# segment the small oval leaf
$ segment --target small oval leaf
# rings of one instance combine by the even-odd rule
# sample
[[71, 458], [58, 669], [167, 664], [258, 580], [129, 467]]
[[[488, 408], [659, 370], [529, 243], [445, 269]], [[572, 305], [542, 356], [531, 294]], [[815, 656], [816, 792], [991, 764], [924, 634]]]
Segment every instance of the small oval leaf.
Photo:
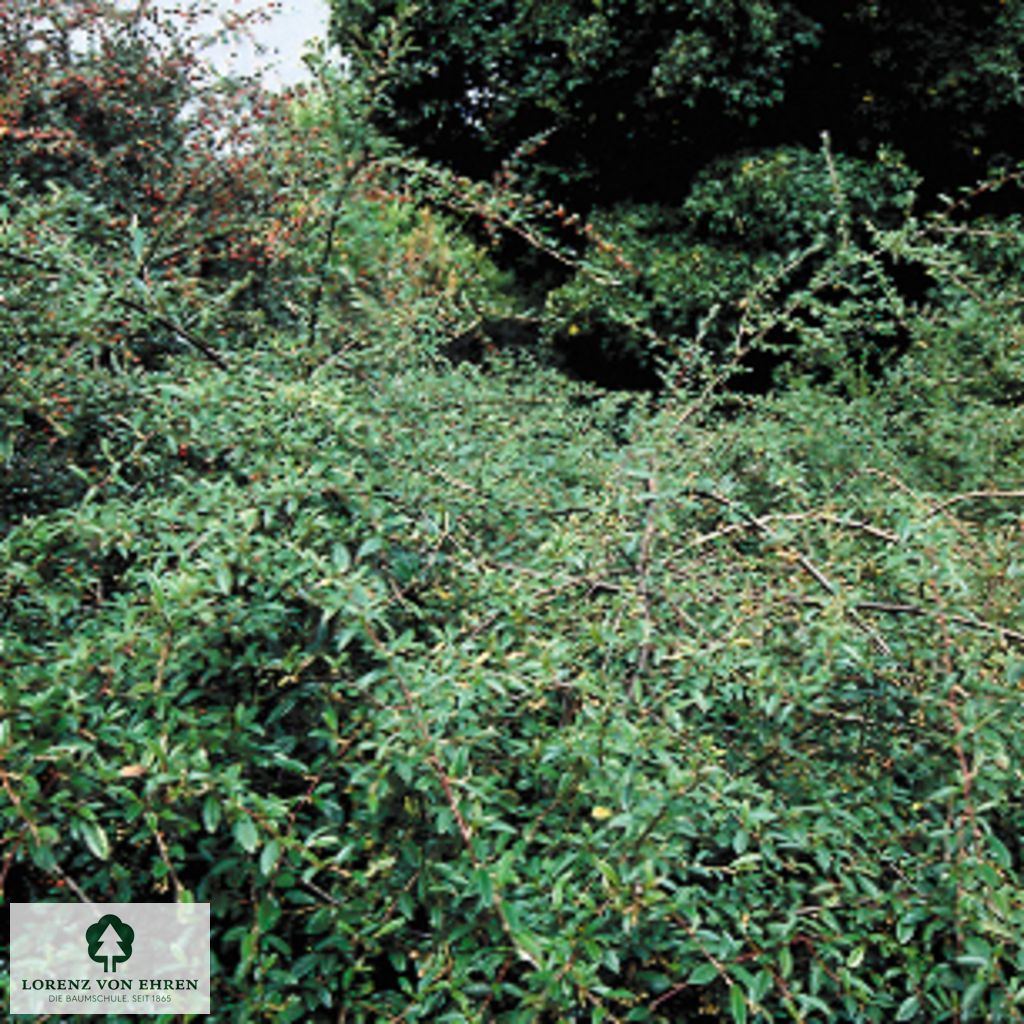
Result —
[[221, 802], [211, 794], [205, 798], [202, 808], [202, 818], [204, 826], [208, 832], [212, 833], [216, 831], [219, 825], [222, 814]]
[[272, 840], [263, 847], [261, 852], [259, 864], [261, 874], [265, 877], [269, 877], [275, 869], [279, 854], [280, 847], [277, 840]]
[[243, 817], [236, 822], [233, 829], [233, 833], [236, 840], [243, 849], [248, 853], [253, 853], [258, 845], [258, 835], [256, 827], [249, 817]]
[[104, 830], [97, 823], [89, 821], [82, 821], [79, 826], [82, 837], [86, 845], [96, 858], [106, 860], [111, 852], [108, 838]]

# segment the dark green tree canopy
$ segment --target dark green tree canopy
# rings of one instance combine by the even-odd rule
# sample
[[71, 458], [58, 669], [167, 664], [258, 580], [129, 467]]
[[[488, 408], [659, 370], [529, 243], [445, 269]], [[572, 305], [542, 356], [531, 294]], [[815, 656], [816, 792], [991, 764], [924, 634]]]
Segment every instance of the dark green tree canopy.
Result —
[[598, 201], [679, 199], [681, 183], [715, 155], [750, 147], [811, 142], [827, 127], [841, 148], [869, 150], [898, 136], [914, 163], [934, 165], [940, 178], [975, 176], [990, 157], [1018, 154], [1012, 126], [1021, 113], [1020, 66], [1024, 25], [1019, 2], [848, 0], [827, 5], [804, 0], [564, 0], [523, 4], [502, 0], [373, 4], [358, 0], [332, 0], [332, 37], [345, 51], [389, 26], [403, 34], [409, 47], [391, 89], [387, 128], [428, 154], [477, 172], [488, 169], [537, 133], [552, 133], [541, 166], [541, 180]]

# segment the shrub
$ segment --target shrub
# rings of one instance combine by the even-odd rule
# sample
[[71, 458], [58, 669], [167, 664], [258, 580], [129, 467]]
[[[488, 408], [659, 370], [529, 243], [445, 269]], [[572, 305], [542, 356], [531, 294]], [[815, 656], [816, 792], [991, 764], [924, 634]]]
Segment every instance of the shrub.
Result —
[[[45, 195], [52, 186], [84, 195], [92, 205], [91, 253], [103, 259], [131, 233], [138, 248], [135, 264], [151, 278], [179, 285], [184, 278], [218, 279], [252, 286], [268, 271], [265, 241], [273, 194], [268, 150], [253, 143], [263, 123], [279, 115], [278, 105], [253, 80], [218, 77], [203, 57], [208, 44], [196, 27], [204, 12], [198, 4], [172, 18], [150, 2], [120, 5], [104, 0], [34, 1], [9, 5], [0, 18], [0, 75], [5, 98], [0, 119], [0, 166], [21, 200]], [[227, 16], [226, 31], [243, 32], [248, 19], [264, 14], [258, 7], [247, 16]], [[201, 316], [205, 297], [201, 290], [194, 298], [193, 315]]]
[[[657, 402], [633, 404], [523, 359], [450, 367], [437, 353], [466, 324], [509, 301], [485, 252], [459, 230], [469, 214], [569, 259], [540, 229], [549, 208], [405, 156], [367, 123], [374, 81], [322, 69], [323, 84], [260, 135], [272, 158], [304, 131], [304, 153], [273, 179], [281, 205], [263, 222], [273, 309], [229, 276], [144, 274], [142, 225], [96, 233], [112, 206], [71, 180], [43, 189], [16, 182], [3, 213], [5, 518], [0, 546], [0, 751], [4, 766], [0, 877], [7, 899], [200, 900], [213, 904], [214, 1014], [218, 1019], [483, 1021], [1014, 1020], [1024, 992], [1019, 695], [1024, 669], [1019, 544], [1023, 424], [1010, 400], [1022, 378], [1012, 222], [970, 217], [971, 195], [933, 216], [857, 219], [795, 179], [827, 241], [800, 280], [778, 274], [779, 251], [756, 263], [732, 329], [740, 353], [799, 334], [778, 388], [760, 400], [728, 393], [729, 354], [679, 330], [681, 354], [698, 359], [690, 378], [668, 372]], [[902, 319], [907, 349], [862, 386], [861, 349], [875, 316]], [[637, 332], [667, 313], [622, 288], [609, 305]], [[594, 274], [627, 274], [626, 243], [588, 256]], [[904, 266], [922, 267], [928, 286], [911, 302], [888, 282]], [[822, 160], [829, 187], [867, 168]], [[852, 294], [841, 302], [823, 288], [833, 278]]]
[[680, 419], [680, 406], [634, 421], [629, 445], [611, 448], [601, 424], [613, 406], [581, 407], [551, 375], [532, 380], [415, 367], [380, 377], [367, 356], [342, 358], [308, 382], [190, 368], [149, 375], [102, 482], [76, 507], [24, 519], [3, 539], [7, 772], [20, 781], [7, 817], [9, 884], [38, 898], [76, 888], [94, 899], [207, 899], [214, 905], [216, 1012], [226, 1019], [409, 1015], [414, 1019], [676, 1019], [703, 1006], [737, 1019], [790, 1014], [846, 1020], [942, 1019], [972, 1004], [991, 1017], [1016, 998], [1020, 933], [1016, 707], [1019, 581], [1013, 567], [1014, 495], [923, 490], [872, 405], [794, 395], [724, 427]]
[[[718, 160], [697, 176], [684, 202], [677, 208], [658, 205], [618, 207], [592, 216], [596, 263], [605, 273], [601, 280], [585, 267], [547, 297], [547, 335], [564, 346], [566, 338], [630, 356], [641, 363], [662, 365], [671, 374], [710, 356], [720, 364], [735, 355], [737, 330], [754, 292], [769, 288], [771, 309], [799, 291], [812, 270], [828, 264], [826, 275], [851, 277], [849, 268], [837, 271], [837, 253], [853, 226], [859, 241], [870, 246], [863, 223], [892, 227], [902, 223], [912, 208], [916, 179], [897, 154], [881, 149], [874, 164], [830, 153], [827, 146], [821, 154], [788, 147]], [[880, 283], [882, 304], [898, 290], [883, 270]], [[617, 277], [618, 287], [608, 288], [607, 275]], [[864, 286], [858, 289], [857, 302], [865, 302]]]

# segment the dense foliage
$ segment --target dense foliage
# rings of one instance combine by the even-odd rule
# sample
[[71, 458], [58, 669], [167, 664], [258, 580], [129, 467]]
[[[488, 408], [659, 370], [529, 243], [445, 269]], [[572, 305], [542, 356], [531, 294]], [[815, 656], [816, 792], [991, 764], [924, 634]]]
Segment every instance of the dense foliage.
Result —
[[[0, 885], [7, 900], [210, 901], [216, 1021], [1016, 1021], [1024, 1011], [1024, 739], [1017, 724], [1024, 676], [1024, 413], [1019, 174], [1005, 167], [949, 198], [929, 202], [904, 146], [849, 152], [837, 137], [714, 155], [673, 201], [636, 192], [585, 216], [524, 183], [514, 161], [488, 182], [406, 149], [380, 126], [421, 131], [400, 100], [423, 72], [415, 19], [462, 14], [433, 60], [455, 65], [463, 33], [520, 24], [496, 5], [425, 5], [354, 25], [345, 62], [312, 56], [316, 85], [272, 102], [252, 83], [222, 83], [204, 71], [194, 43], [142, 3], [127, 15], [102, 2], [10, 5], [0, 19], [4, 191], [0, 213], [0, 786]], [[764, 47], [778, 46], [783, 68], [824, 37], [797, 4], [702, 5], [697, 30], [736, 47], [709, 46], [708, 85], [730, 118], [749, 115]], [[657, 385], [642, 395], [593, 384], [604, 351], [633, 352]], [[632, 9], [651, 13], [627, 44], [640, 55], [657, 16], [700, 5], [603, 3], [587, 9], [625, 34]], [[571, 3], [515, 6], [559, 32], [580, 31], [584, 16]], [[523, 282], [492, 258], [500, 245], [561, 269]], [[1003, 103], [964, 79], [964, 110], [996, 110]], [[501, 88], [526, 107], [537, 99], [511, 69]], [[598, 32], [586, 67], [603, 68], [611, 42]], [[33, 32], [54, 33], [68, 45], [21, 46]]]
[[681, 183], [721, 152], [797, 143], [814, 145], [816, 133], [827, 126], [842, 147], [864, 153], [896, 140], [944, 184], [984, 168], [989, 160], [1021, 157], [1018, 124], [1022, 102], [1020, 68], [1024, 10], [1018, 0], [846, 0], [826, 4], [805, 0], [565, 0], [553, 3], [518, 3], [513, 0], [426, 0], [420, 3], [331, 0], [333, 36], [349, 46], [397, 17], [408, 32], [410, 54], [388, 89], [392, 104], [380, 113], [381, 122], [429, 155], [476, 170], [493, 165], [539, 132], [551, 137], [544, 158], [531, 174], [577, 199], [594, 196], [607, 203], [644, 196], [660, 202], [677, 200]]

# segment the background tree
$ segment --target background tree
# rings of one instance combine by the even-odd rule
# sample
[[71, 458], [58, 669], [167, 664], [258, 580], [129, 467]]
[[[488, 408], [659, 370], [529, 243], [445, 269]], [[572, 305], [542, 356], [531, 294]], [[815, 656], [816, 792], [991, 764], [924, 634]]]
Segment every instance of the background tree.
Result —
[[819, 131], [830, 129], [839, 150], [870, 154], [882, 143], [897, 144], [938, 188], [978, 174], [992, 158], [1019, 158], [1020, 70], [1024, 17], [1017, 2], [845, 0], [828, 6], [799, 0], [737, 0], [726, 4], [697, 0], [579, 0], [534, 4], [489, 0], [479, 3], [368, 4], [355, 0], [332, 0], [331, 36], [345, 50], [397, 13], [414, 48], [388, 92], [394, 106], [382, 119], [388, 130], [432, 157], [478, 172], [493, 168], [532, 135], [552, 133], [535, 174], [578, 206], [592, 201], [678, 202], [692, 174], [712, 158], [750, 147], [796, 144], [814, 147]]
[[[592, 223], [593, 234], [562, 233], [578, 254], [600, 237], [597, 254], [610, 253], [634, 268], [619, 313], [608, 315], [620, 294], [506, 239], [500, 257], [535, 306], [545, 304], [544, 337], [556, 360], [585, 378], [641, 390], [656, 387], [655, 364], [699, 332], [706, 348], [721, 351], [754, 269], [778, 271], [804, 247], [836, 235], [825, 222], [838, 212], [831, 193], [844, 196], [845, 216], [858, 225], [885, 209], [907, 213], [908, 181], [923, 204], [981, 175], [1008, 173], [1023, 154], [1016, 126], [1024, 109], [1021, 87], [1024, 22], [1020, 3], [941, 1], [936, 4], [850, 0], [825, 6], [800, 0], [739, 0], [729, 3], [653, 0], [518, 4], [495, 0], [479, 3], [367, 4], [353, 0], [332, 0], [331, 34], [344, 52], [397, 23], [406, 47], [374, 116], [376, 124], [417, 151], [456, 169], [557, 199]], [[878, 268], [887, 282], [883, 290], [903, 302], [926, 302], [932, 282], [916, 268], [897, 275], [890, 264]], [[1016, 189], [993, 189], [971, 204], [1010, 213], [1020, 205]], [[768, 389], [776, 362], [789, 358], [784, 344], [757, 365], [750, 387]], [[890, 323], [878, 348], [887, 359], [904, 344]], [[701, 330], [702, 316], [712, 306], [725, 314], [714, 331]], [[832, 168], [821, 155], [821, 132], [829, 131]], [[800, 278], [785, 274], [781, 287], [794, 288]]]

